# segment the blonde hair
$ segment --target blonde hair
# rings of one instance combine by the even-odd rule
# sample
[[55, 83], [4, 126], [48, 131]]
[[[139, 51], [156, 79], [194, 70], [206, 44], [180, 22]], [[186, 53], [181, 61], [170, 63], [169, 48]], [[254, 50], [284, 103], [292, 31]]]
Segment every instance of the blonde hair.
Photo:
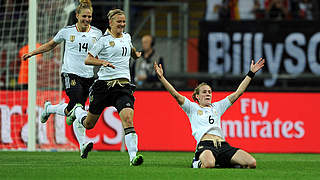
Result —
[[81, 10], [85, 9], [89, 9], [92, 13], [93, 11], [91, 0], [79, 0], [79, 4], [77, 8], [76, 9], [76, 13], [79, 14], [81, 13]]
[[109, 11], [107, 15], [109, 21], [110, 20], [112, 19], [114, 15], [119, 14], [124, 15], [124, 11], [120, 9], [113, 9]]
[[194, 101], [199, 103], [199, 101], [196, 97], [196, 95], [199, 95], [200, 89], [202, 86], [206, 85], [210, 87], [211, 88], [207, 83], [203, 82], [197, 86], [194, 90], [193, 95], [192, 93], [192, 97]]

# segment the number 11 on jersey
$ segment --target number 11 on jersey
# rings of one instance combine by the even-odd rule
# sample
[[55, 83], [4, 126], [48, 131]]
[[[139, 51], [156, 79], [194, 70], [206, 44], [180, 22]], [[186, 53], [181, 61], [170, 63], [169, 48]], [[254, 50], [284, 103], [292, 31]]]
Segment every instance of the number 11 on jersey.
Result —
[[122, 56], [126, 56], [127, 54], [127, 47], [122, 47], [123, 52], [122, 50]]

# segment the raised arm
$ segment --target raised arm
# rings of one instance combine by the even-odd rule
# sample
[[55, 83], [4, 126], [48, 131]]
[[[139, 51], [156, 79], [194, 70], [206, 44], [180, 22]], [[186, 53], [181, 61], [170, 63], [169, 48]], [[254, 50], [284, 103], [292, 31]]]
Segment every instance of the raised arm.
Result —
[[254, 61], [252, 60], [250, 68], [250, 70], [243, 81], [241, 83], [235, 92], [228, 96], [228, 98], [232, 104], [242, 95], [247, 88], [250, 82], [254, 76], [256, 72], [260, 70], [264, 65], [265, 61], [265, 60], [261, 58], [257, 61], [258, 62], [254, 64]]
[[154, 68], [157, 75], [160, 81], [171, 95], [175, 98], [179, 105], [183, 105], [185, 100], [185, 98], [175, 90], [175, 89], [165, 78], [163, 74], [162, 64], [161, 66], [161, 64], [157, 65], [155, 61], [154, 66]]
[[56, 42], [52, 40], [50, 40], [50, 41], [42, 45], [38, 48], [33, 51], [23, 55], [22, 58], [24, 60], [26, 60], [31, 57], [35, 55], [43, 53], [51, 50], [56, 47], [59, 43]]
[[94, 57], [89, 53], [88, 54], [88, 55], [85, 60], [85, 65], [89, 65], [100, 66], [110, 67], [114, 69], [115, 69], [115, 65], [114, 67], [112, 64], [105, 60], [98, 59]]

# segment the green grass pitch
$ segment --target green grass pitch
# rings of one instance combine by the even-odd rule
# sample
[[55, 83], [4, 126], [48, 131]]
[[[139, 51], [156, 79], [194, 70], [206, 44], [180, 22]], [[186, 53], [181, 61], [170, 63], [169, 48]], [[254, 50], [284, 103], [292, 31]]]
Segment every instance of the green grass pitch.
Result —
[[127, 152], [105, 151], [91, 152], [87, 160], [81, 160], [78, 152], [16, 152], [0, 151], [0, 179], [94, 179], [166, 179], [214, 179], [223, 180], [230, 179], [234, 180], [243, 179], [247, 180], [252, 179], [291, 179], [320, 179], [320, 154], [253, 154], [257, 161], [257, 169], [194, 169], [190, 168], [191, 161], [193, 156], [193, 152], [142, 152], [145, 160], [142, 166], [136, 167], [130, 167]]

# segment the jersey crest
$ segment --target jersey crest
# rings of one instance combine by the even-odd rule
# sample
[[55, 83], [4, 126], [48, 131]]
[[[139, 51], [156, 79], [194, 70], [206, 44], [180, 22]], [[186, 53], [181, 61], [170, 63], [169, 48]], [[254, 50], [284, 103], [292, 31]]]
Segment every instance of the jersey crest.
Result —
[[75, 39], [75, 35], [70, 35], [70, 40], [72, 43]]
[[92, 42], [93, 44], [97, 41], [96, 37], [92, 37]]
[[76, 85], [76, 81], [73, 79], [72, 79], [70, 84], [72, 85], [70, 86], [75, 86]]
[[202, 110], [198, 110], [197, 113], [198, 115], [202, 115], [203, 113], [203, 111]]
[[114, 45], [115, 47], [115, 42], [114, 41], [110, 41], [109, 44], [109, 45], [113, 47]]

